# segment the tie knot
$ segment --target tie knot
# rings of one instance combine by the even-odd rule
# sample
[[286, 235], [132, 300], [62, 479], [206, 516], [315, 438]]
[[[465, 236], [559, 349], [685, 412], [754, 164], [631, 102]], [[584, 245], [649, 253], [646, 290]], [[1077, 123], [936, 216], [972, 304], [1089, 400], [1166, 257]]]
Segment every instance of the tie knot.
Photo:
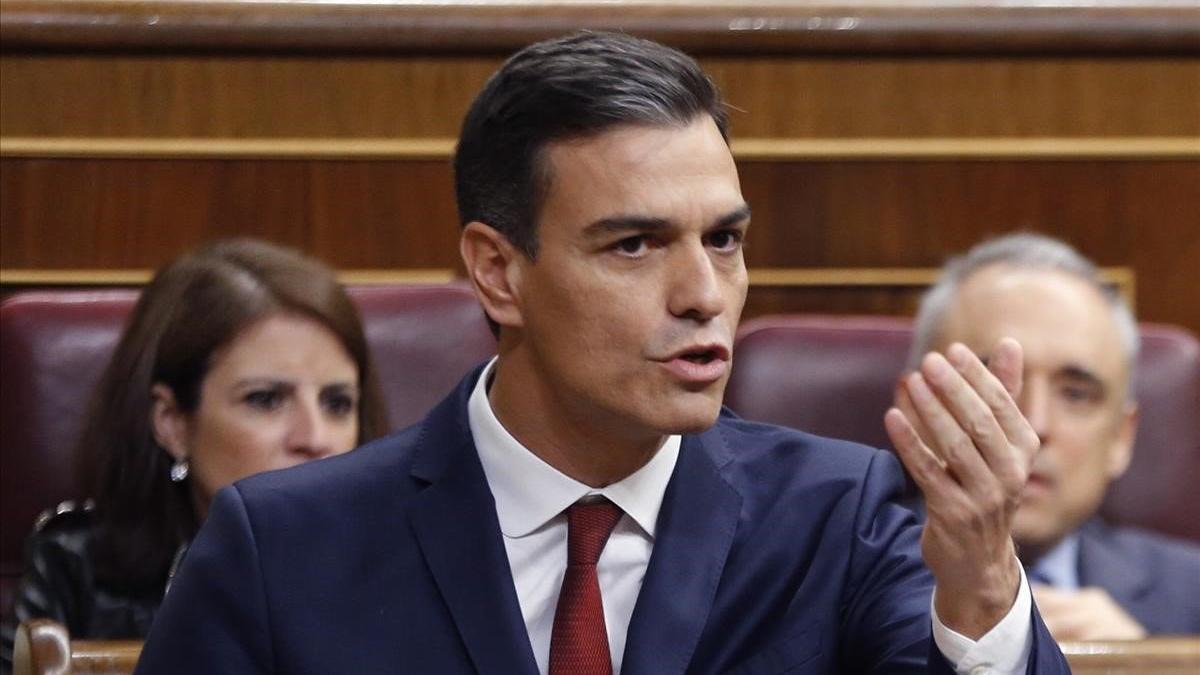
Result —
[[588, 503], [578, 502], [567, 508], [568, 526], [568, 565], [595, 565], [613, 529], [623, 513], [620, 508], [607, 499]]

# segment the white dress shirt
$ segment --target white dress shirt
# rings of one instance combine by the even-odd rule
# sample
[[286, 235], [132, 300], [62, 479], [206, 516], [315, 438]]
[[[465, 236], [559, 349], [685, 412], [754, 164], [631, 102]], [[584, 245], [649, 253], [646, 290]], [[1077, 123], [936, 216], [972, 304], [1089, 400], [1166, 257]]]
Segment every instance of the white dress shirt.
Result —
[[[651, 460], [639, 470], [619, 482], [596, 490], [563, 474], [520, 444], [497, 420], [487, 395], [487, 386], [495, 365], [495, 358], [482, 373], [468, 401], [469, 425], [495, 504], [517, 596], [539, 673], [547, 675], [552, 625], [567, 561], [567, 525], [565, 509], [585, 496], [603, 495], [624, 511], [601, 554], [597, 568], [614, 675], [620, 674], [627, 631], [653, 548], [658, 513], [677, 460], [681, 441], [680, 436], [669, 436]], [[933, 635], [937, 646], [960, 674], [1023, 673], [1032, 645], [1030, 593], [1022, 571], [1021, 589], [1010, 613], [977, 643], [943, 626], [934, 612]]]
[[1053, 548], [1039, 559], [1033, 567], [1033, 571], [1047, 580], [1051, 586], [1057, 589], [1074, 591], [1079, 589], [1079, 536], [1077, 532], [1072, 532]]

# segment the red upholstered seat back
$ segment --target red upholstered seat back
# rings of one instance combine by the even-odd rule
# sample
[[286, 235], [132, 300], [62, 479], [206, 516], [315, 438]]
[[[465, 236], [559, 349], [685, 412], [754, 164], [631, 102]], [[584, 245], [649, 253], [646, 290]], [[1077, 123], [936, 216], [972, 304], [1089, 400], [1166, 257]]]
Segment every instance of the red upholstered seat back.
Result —
[[[7, 298], [0, 307], [0, 556], [0, 610], [7, 610], [21, 567], [21, 545], [38, 511], [64, 500], [84, 498], [75, 443], [88, 396], [108, 358], [137, 294], [131, 290], [24, 293]], [[739, 332], [733, 375], [726, 396], [727, 404], [744, 416], [888, 448], [881, 421], [906, 358], [911, 329], [909, 320], [881, 317], [782, 316], [749, 320]], [[1200, 540], [1200, 490], [1200, 360], [1200, 342], [1180, 329], [1143, 324], [1137, 382], [1143, 415], [1132, 468], [1113, 489], [1105, 509], [1112, 518]], [[495, 344], [476, 301], [467, 285], [354, 287], [350, 294], [361, 309], [388, 401], [393, 429], [418, 420], [473, 365], [494, 352]]]
[[1139, 403], [1140, 418], [1131, 467], [1111, 488], [1104, 507], [1105, 514], [1114, 522], [1138, 525], [1200, 541], [1200, 343], [1195, 335], [1176, 327], [1143, 323], [1140, 327], [1141, 349], [1135, 376], [1135, 388]]
[[[13, 295], [0, 304], [0, 513], [0, 611], [7, 611], [21, 570], [23, 542], [39, 512], [64, 500], [86, 498], [76, 443], [90, 393], [107, 362], [138, 294], [133, 290], [29, 292]], [[360, 309], [387, 401], [391, 428], [400, 428], [420, 419], [470, 368], [494, 352], [496, 345], [473, 293], [466, 284], [422, 286], [367, 286], [350, 288], [351, 297]]]
[[[826, 436], [850, 439], [877, 447], [890, 448], [881, 417], [891, 403], [894, 384], [904, 367], [911, 337], [911, 321], [901, 318], [862, 316], [772, 316], [748, 321], [740, 328], [736, 343], [733, 373], [726, 394], [726, 403], [743, 417], [790, 426]], [[1112, 488], [1102, 511], [1115, 522], [1142, 526], [1200, 541], [1200, 421], [1200, 343], [1194, 335], [1175, 327], [1141, 324], [1142, 348], [1137, 367], [1135, 386], [1141, 410], [1141, 420], [1130, 470]]]
[[903, 370], [911, 337], [911, 322], [905, 319], [871, 316], [784, 315], [763, 317], [745, 322], [738, 332], [734, 352], [734, 366], [724, 402], [743, 417], [805, 430], [819, 435], [851, 440], [875, 447], [890, 447], [881, 420], [892, 399], [893, 385]]

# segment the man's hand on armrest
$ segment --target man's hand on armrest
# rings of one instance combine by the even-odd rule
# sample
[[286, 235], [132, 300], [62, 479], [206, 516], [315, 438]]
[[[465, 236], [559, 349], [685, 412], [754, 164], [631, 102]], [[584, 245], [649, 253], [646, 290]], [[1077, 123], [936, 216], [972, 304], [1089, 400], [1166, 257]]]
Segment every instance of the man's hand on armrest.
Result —
[[1104, 589], [1093, 587], [1072, 591], [1059, 590], [1035, 583], [1031, 589], [1043, 619], [1051, 633], [1058, 641], [1131, 640], [1143, 639], [1148, 635], [1143, 626], [1116, 603]]

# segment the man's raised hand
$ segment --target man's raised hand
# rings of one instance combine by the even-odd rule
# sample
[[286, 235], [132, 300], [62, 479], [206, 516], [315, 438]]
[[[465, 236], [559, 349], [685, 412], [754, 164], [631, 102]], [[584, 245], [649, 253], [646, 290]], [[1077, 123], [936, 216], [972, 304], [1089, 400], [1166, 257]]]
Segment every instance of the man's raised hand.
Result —
[[1011, 538], [1012, 523], [1031, 462], [1041, 442], [1014, 402], [1021, 388], [1022, 352], [1018, 342], [1006, 337], [999, 342], [987, 367], [964, 344], [951, 344], [944, 356], [934, 351], [924, 357], [918, 370], [904, 377], [897, 386], [897, 405], [885, 413], [885, 425], [898, 454], [924, 495], [928, 519], [922, 537], [922, 553], [937, 582], [936, 611], [946, 627], [977, 640], [1007, 614], [1018, 592], [1020, 573]]

